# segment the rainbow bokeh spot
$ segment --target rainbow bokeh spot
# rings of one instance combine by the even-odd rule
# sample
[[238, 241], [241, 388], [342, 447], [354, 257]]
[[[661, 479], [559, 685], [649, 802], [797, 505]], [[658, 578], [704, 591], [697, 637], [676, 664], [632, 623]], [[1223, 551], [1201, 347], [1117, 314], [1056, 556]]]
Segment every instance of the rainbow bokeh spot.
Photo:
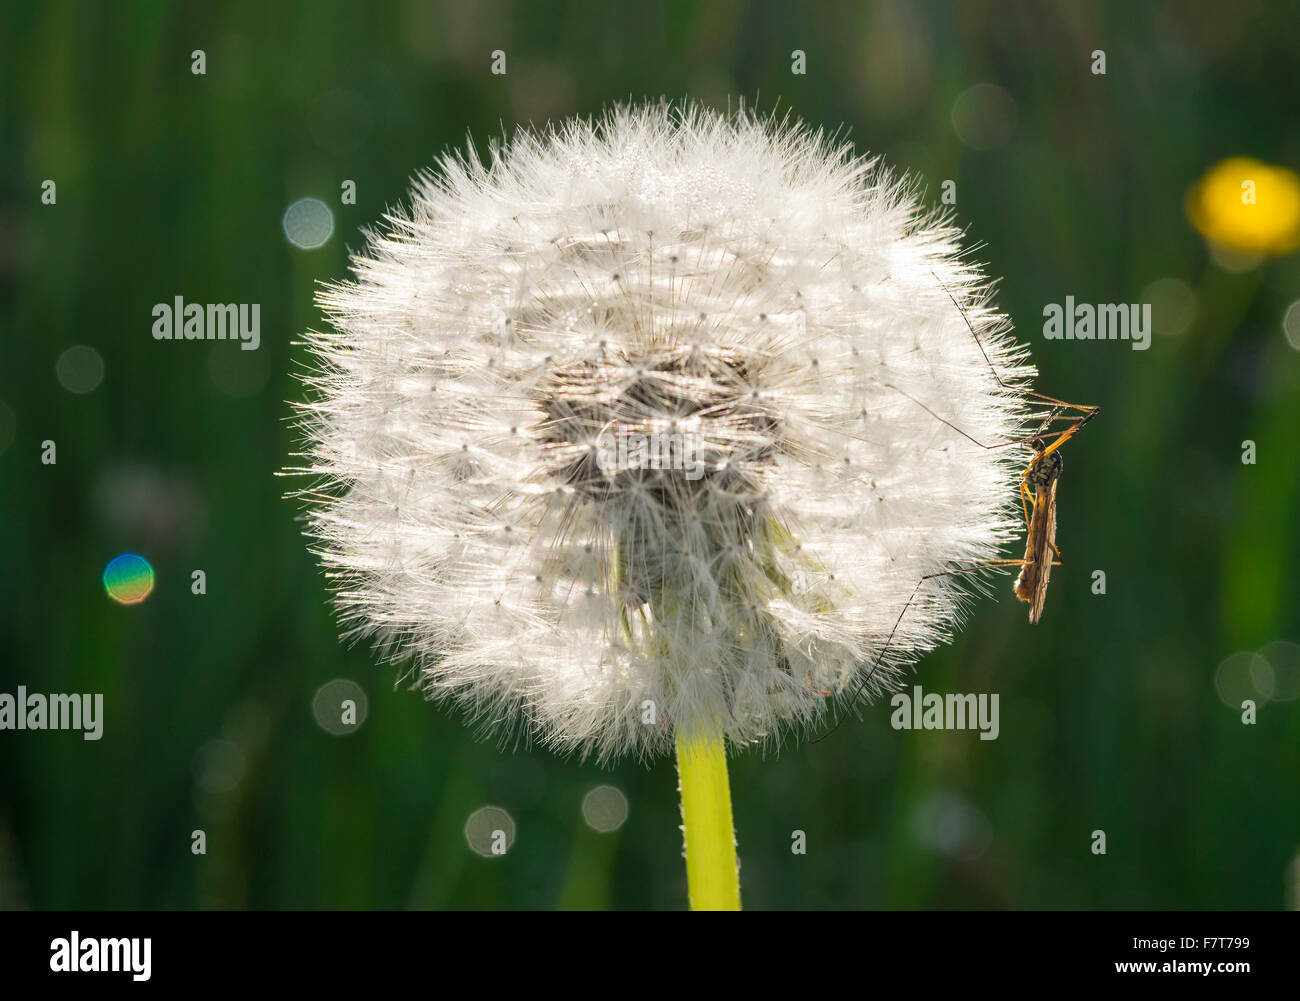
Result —
[[103, 573], [103, 583], [108, 596], [118, 603], [128, 605], [140, 603], [151, 593], [154, 585], [154, 570], [146, 559], [139, 555], [131, 553], [126, 553], [118, 556], [109, 561]]

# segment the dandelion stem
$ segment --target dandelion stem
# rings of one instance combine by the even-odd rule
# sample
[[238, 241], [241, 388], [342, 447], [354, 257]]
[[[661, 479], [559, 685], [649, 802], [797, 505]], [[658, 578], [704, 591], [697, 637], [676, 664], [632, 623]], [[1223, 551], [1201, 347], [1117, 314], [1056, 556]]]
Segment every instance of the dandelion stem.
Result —
[[692, 910], [741, 910], [735, 838], [724, 741], [713, 736], [691, 738], [679, 732], [677, 736], [677, 754], [690, 904]]

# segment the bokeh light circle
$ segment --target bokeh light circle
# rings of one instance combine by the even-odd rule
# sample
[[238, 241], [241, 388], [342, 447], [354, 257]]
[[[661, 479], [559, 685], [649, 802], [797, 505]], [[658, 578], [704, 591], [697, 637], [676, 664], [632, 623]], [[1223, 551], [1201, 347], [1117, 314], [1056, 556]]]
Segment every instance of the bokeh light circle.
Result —
[[333, 233], [333, 215], [329, 207], [319, 199], [307, 196], [291, 204], [284, 214], [282, 225], [285, 233], [290, 242], [301, 249], [315, 249], [325, 244]]
[[951, 112], [951, 119], [956, 136], [969, 148], [982, 151], [995, 150], [1007, 144], [1017, 130], [1019, 112], [1015, 99], [1002, 87], [989, 83], [979, 83], [963, 91], [954, 101]]
[[1214, 684], [1219, 697], [1225, 706], [1235, 710], [1241, 710], [1243, 701], [1252, 700], [1259, 707], [1272, 698], [1274, 686], [1274, 675], [1272, 666], [1259, 652], [1239, 651], [1223, 659], [1215, 671]]
[[608, 785], [601, 785], [590, 790], [584, 797], [581, 808], [585, 822], [594, 830], [604, 833], [615, 831], [626, 821], [628, 814], [628, 800], [620, 789]]
[[515, 841], [515, 822], [509, 813], [502, 808], [488, 805], [480, 808], [471, 813], [465, 825], [465, 835], [468, 846], [477, 854], [486, 858], [498, 858], [505, 854]]
[[931, 794], [915, 808], [912, 818], [913, 829], [919, 842], [932, 852], [965, 861], [977, 859], [986, 852], [992, 840], [991, 824], [982, 812], [955, 794], [942, 791]]
[[228, 740], [218, 738], [208, 741], [199, 748], [193, 759], [195, 781], [200, 790], [208, 795], [219, 796], [233, 791], [238, 785], [243, 775], [246, 763], [244, 753], [238, 745]]
[[1198, 310], [1198, 298], [1194, 289], [1187, 282], [1177, 278], [1168, 277], [1155, 280], [1143, 288], [1139, 295], [1139, 302], [1150, 304], [1152, 312], [1152, 324], [1155, 334], [1165, 336], [1177, 336], [1183, 334], [1195, 321]]
[[90, 393], [99, 386], [103, 379], [105, 371], [104, 361], [98, 352], [92, 347], [85, 345], [74, 345], [61, 353], [56, 362], [55, 368], [58, 381], [65, 390], [78, 395]]
[[144, 557], [133, 553], [125, 553], [114, 558], [106, 565], [102, 578], [106, 592], [111, 599], [121, 604], [127, 605], [138, 604], [148, 597], [154, 586], [154, 572], [152, 567]]
[[312, 711], [317, 724], [326, 731], [336, 736], [350, 735], [359, 729], [368, 716], [368, 698], [361, 686], [351, 680], [339, 678], [325, 683], [318, 688], [313, 698]]
[[1270, 665], [1273, 674], [1271, 700], [1275, 702], [1285, 702], [1295, 700], [1300, 694], [1300, 645], [1287, 640], [1277, 640], [1261, 648], [1257, 653]]
[[1300, 352], [1300, 300], [1291, 303], [1284, 315], [1283, 328], [1285, 338], [1290, 347]]
[[1243, 250], [1219, 244], [1211, 243], [1209, 247], [1210, 257], [1219, 268], [1231, 274], [1244, 274], [1258, 268], [1264, 261], [1266, 257], [1263, 253]]

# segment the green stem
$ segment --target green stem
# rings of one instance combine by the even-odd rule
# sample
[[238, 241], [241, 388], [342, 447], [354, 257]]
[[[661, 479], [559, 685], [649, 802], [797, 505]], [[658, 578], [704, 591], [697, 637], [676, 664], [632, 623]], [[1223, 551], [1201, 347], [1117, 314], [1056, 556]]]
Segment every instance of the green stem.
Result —
[[679, 732], [677, 736], [677, 757], [685, 840], [689, 899], [692, 910], [741, 910], [736, 846], [724, 742], [719, 738], [688, 738]]

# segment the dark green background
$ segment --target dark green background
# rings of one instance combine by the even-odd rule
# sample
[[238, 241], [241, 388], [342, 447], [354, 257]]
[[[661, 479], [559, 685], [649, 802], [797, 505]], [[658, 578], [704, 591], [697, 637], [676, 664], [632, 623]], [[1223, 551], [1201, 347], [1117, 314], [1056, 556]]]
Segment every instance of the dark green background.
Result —
[[[1041, 389], [1102, 406], [1105, 413], [1069, 448], [1060, 499], [1062, 566], [1041, 624], [1031, 627], [1002, 579], [955, 644], [919, 665], [926, 690], [1000, 692], [1002, 736], [894, 732], [882, 703], [823, 744], [733, 759], [733, 791], [747, 907], [1282, 907], [1300, 840], [1300, 701], [1265, 703], [1250, 727], [1215, 694], [1214, 670], [1228, 654], [1299, 636], [1300, 355], [1283, 340], [1281, 314], [1300, 294], [1300, 256], [1274, 259], [1241, 274], [1217, 266], [1182, 212], [1187, 185], [1228, 154], [1299, 166], [1300, 9], [1289, 3], [910, 4], [276, 3], [260, 1], [201, 5], [9, 3], [0, 17], [0, 446], [0, 691], [105, 692], [106, 735], [0, 732], [0, 904], [11, 907], [682, 907], [685, 896], [673, 765], [598, 767], [481, 741], [451, 712], [429, 707], [364, 647], [341, 647], [318, 574], [274, 472], [290, 460], [295, 333], [317, 324], [314, 282], [341, 277], [361, 229], [404, 198], [410, 174], [471, 133], [480, 145], [521, 121], [598, 111], [613, 99], [692, 96], [719, 106], [741, 95], [835, 128], [921, 177], [934, 201], [944, 178], [957, 181], [957, 210], [1041, 370]], [[1040, 332], [1045, 302], [1134, 302], [1153, 279], [1184, 279], [1199, 296], [1196, 322], [1139, 353], [1122, 343], [1046, 342]], [[150, 308], [178, 294], [193, 302], [261, 302], [263, 347], [154, 341]], [[980, 153], [960, 143], [949, 116], [956, 96], [978, 81], [1002, 85], [1018, 104], [1018, 129], [1005, 147]], [[370, 693], [370, 719], [353, 737], [327, 736], [309, 711], [314, 689], [333, 677], [353, 678]], [[157, 590], [138, 608], [109, 602], [99, 580], [106, 561], [125, 550], [144, 553], [157, 569]], [[310, 194], [335, 206], [335, 237], [319, 251], [295, 250], [280, 231], [285, 207]], [[484, 803], [510, 810], [519, 838], [505, 859], [483, 860], [466, 848], [464, 820]], [[69, 344], [92, 344], [107, 362], [103, 385], [82, 397], [60, 388], [54, 361]], [[583, 793], [604, 782], [627, 793], [631, 816], [617, 834], [596, 835], [580, 819]], [[974, 836], [955, 857], [938, 845], [955, 822]], [[507, 50], [507, 75], [489, 74], [490, 51]], [[357, 181], [358, 204], [338, 205], [342, 180]], [[208, 595], [190, 594], [191, 569], [207, 571]], [[207, 830], [208, 855], [190, 855], [193, 829]], [[1088, 72], [1094, 48], [1107, 51], [1107, 76]], [[42, 440], [57, 441], [57, 466], [40, 465]], [[57, 205], [39, 203], [44, 178], [57, 180]], [[1091, 570], [1107, 571], [1108, 594], [1090, 593]], [[790, 74], [794, 48], [807, 51], [807, 76]], [[191, 50], [206, 50], [207, 75], [191, 75]], [[792, 830], [807, 832], [807, 856], [790, 854]], [[1258, 442], [1258, 464], [1241, 464], [1242, 440]], [[1109, 836], [1104, 858], [1089, 852], [1094, 829]]]

